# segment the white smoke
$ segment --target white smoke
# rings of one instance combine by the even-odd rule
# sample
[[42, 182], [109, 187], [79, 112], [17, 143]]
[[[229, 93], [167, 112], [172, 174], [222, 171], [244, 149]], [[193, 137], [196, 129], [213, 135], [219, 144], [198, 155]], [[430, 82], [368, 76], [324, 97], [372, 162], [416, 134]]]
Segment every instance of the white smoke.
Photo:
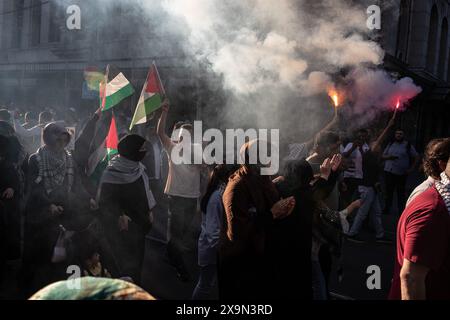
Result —
[[[311, 8], [310, 1], [281, 0], [277, 1], [267, 0], [230, 1], [212, 0], [164, 0], [163, 7], [172, 14], [184, 18], [190, 28], [190, 44], [199, 57], [207, 58], [215, 72], [223, 75], [226, 87], [238, 93], [253, 93], [265, 87], [283, 86], [296, 90], [305, 95], [315, 94], [327, 86], [322, 81], [328, 78], [324, 73], [335, 72], [344, 67], [355, 67], [365, 63], [380, 64], [383, 58], [383, 51], [375, 42], [365, 39], [364, 34], [367, 30], [365, 12], [362, 7], [348, 6], [344, 0], [322, 1], [322, 6], [318, 8]], [[311, 16], [313, 10], [319, 11]]]

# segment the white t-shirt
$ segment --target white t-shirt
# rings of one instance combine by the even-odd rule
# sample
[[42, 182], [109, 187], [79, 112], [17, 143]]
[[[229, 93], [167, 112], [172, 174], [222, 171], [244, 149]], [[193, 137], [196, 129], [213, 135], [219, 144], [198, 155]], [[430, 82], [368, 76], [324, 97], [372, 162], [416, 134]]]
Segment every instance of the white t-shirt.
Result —
[[[352, 163], [352, 166], [345, 171], [344, 172], [344, 178], [352, 178], [361, 179], [363, 178], [362, 155], [358, 148], [356, 148], [348, 158]], [[347, 152], [353, 147], [353, 143], [349, 143], [345, 148], [343, 152], [343, 153]], [[364, 152], [368, 151], [370, 149], [368, 145], [364, 144], [362, 147]]]
[[201, 165], [195, 164], [176, 164], [172, 161], [171, 152], [175, 144], [172, 144], [170, 148], [166, 152], [168, 153], [169, 161], [169, 167], [168, 176], [165, 188], [164, 193], [170, 196], [175, 196], [187, 198], [199, 198], [201, 194], [200, 191], [200, 179]]

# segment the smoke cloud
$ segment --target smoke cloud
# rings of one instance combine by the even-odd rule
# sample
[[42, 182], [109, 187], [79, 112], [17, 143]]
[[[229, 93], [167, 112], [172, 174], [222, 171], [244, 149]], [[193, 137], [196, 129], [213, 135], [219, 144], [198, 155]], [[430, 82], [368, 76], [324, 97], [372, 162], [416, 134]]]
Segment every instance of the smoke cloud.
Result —
[[[200, 84], [198, 95], [203, 101], [205, 114], [209, 117], [207, 110], [214, 110], [211, 114], [220, 125], [231, 127], [247, 127], [280, 128], [284, 134], [305, 138], [330, 119], [333, 111], [327, 92], [331, 88], [336, 88], [345, 100], [347, 112], [358, 117], [358, 125], [366, 125], [384, 111], [391, 110], [398, 99], [404, 105], [421, 91], [410, 78], [394, 79], [381, 68], [384, 52], [376, 40], [377, 34], [369, 30], [366, 25], [367, 16], [366, 9], [374, 1], [328, 0], [188, 0], [132, 0], [128, 1], [110, 0], [97, 0], [94, 5], [110, 9], [117, 5], [122, 6], [122, 12], [128, 12], [139, 18], [137, 21], [121, 20], [121, 29], [131, 34], [152, 35], [147, 43], [138, 43], [131, 51], [172, 57], [184, 55], [192, 71], [189, 77]], [[104, 15], [96, 17], [97, 23], [108, 25], [115, 22], [106, 9]], [[79, 4], [86, 8], [86, 1]]]

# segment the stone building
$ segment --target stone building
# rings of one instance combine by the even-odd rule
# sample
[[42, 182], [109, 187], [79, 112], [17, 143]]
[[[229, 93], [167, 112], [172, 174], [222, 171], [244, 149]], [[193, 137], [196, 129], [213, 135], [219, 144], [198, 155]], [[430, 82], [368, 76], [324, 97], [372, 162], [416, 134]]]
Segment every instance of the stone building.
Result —
[[396, 0], [392, 6], [392, 1], [381, 1], [381, 6], [389, 9], [383, 12], [381, 36], [381, 43], [386, 53], [384, 64], [385, 68], [402, 76], [409, 76], [423, 88], [423, 92], [417, 97], [404, 115], [402, 123], [412, 140], [422, 147], [432, 138], [446, 136], [450, 136], [450, 41], [449, 36], [450, 0]]
[[[192, 119], [206, 112], [213, 112], [210, 103], [206, 111], [200, 100], [194, 96], [202, 86], [192, 75], [202, 75], [195, 63], [182, 53], [175, 38], [160, 39], [160, 33], [154, 31], [162, 17], [150, 18], [137, 10], [132, 10], [129, 5], [110, 5], [104, 8], [108, 1], [66, 0], [0, 0], [0, 104], [13, 104], [22, 109], [62, 108], [77, 107], [89, 108], [96, 101], [83, 99], [83, 70], [90, 65], [105, 68], [108, 63], [120, 68], [138, 92], [144, 81], [149, 66], [154, 59], [157, 63], [173, 102], [183, 105], [178, 110], [177, 119]], [[382, 28], [379, 41], [386, 52], [384, 66], [390, 73], [412, 77], [424, 90], [402, 116], [401, 121], [411, 140], [421, 148], [431, 137], [450, 136], [450, 41], [449, 36], [450, 0], [377, 0], [382, 10]], [[69, 30], [66, 26], [67, 8], [74, 3], [81, 8], [81, 30]], [[126, 102], [130, 110], [136, 105], [138, 94]]]
[[[103, 7], [108, 2], [100, 1], [68, 0], [0, 0], [0, 104], [11, 105], [24, 110], [50, 108], [57, 110], [63, 108], [78, 107], [91, 108], [97, 104], [96, 100], [83, 100], [83, 71], [90, 66], [96, 66], [104, 70], [107, 64], [111, 64], [125, 74], [138, 93], [124, 103], [131, 109], [135, 107], [141, 89], [152, 61], [156, 61], [163, 79], [166, 74], [171, 74], [165, 81], [166, 90], [171, 93], [172, 100], [184, 103], [178, 113], [178, 117], [193, 118], [199, 110], [199, 106], [192, 97], [196, 83], [191, 76], [194, 72], [195, 64], [191, 61], [187, 62], [181, 51], [176, 48], [177, 43], [164, 41], [164, 46], [158, 45], [162, 42], [151, 30], [156, 22], [148, 21], [140, 16], [140, 11], [132, 12], [125, 6], [120, 4]], [[75, 4], [81, 9], [81, 29], [69, 30], [66, 24], [69, 14], [66, 9]]]

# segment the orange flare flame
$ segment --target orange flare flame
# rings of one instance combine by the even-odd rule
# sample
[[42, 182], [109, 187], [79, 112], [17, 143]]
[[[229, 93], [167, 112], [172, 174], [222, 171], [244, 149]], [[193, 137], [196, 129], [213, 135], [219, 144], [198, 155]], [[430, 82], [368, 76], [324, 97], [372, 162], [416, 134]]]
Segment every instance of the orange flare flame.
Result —
[[339, 105], [339, 97], [338, 92], [334, 91], [336, 90], [332, 90], [328, 92], [328, 94], [333, 101], [335, 107], [337, 108]]

